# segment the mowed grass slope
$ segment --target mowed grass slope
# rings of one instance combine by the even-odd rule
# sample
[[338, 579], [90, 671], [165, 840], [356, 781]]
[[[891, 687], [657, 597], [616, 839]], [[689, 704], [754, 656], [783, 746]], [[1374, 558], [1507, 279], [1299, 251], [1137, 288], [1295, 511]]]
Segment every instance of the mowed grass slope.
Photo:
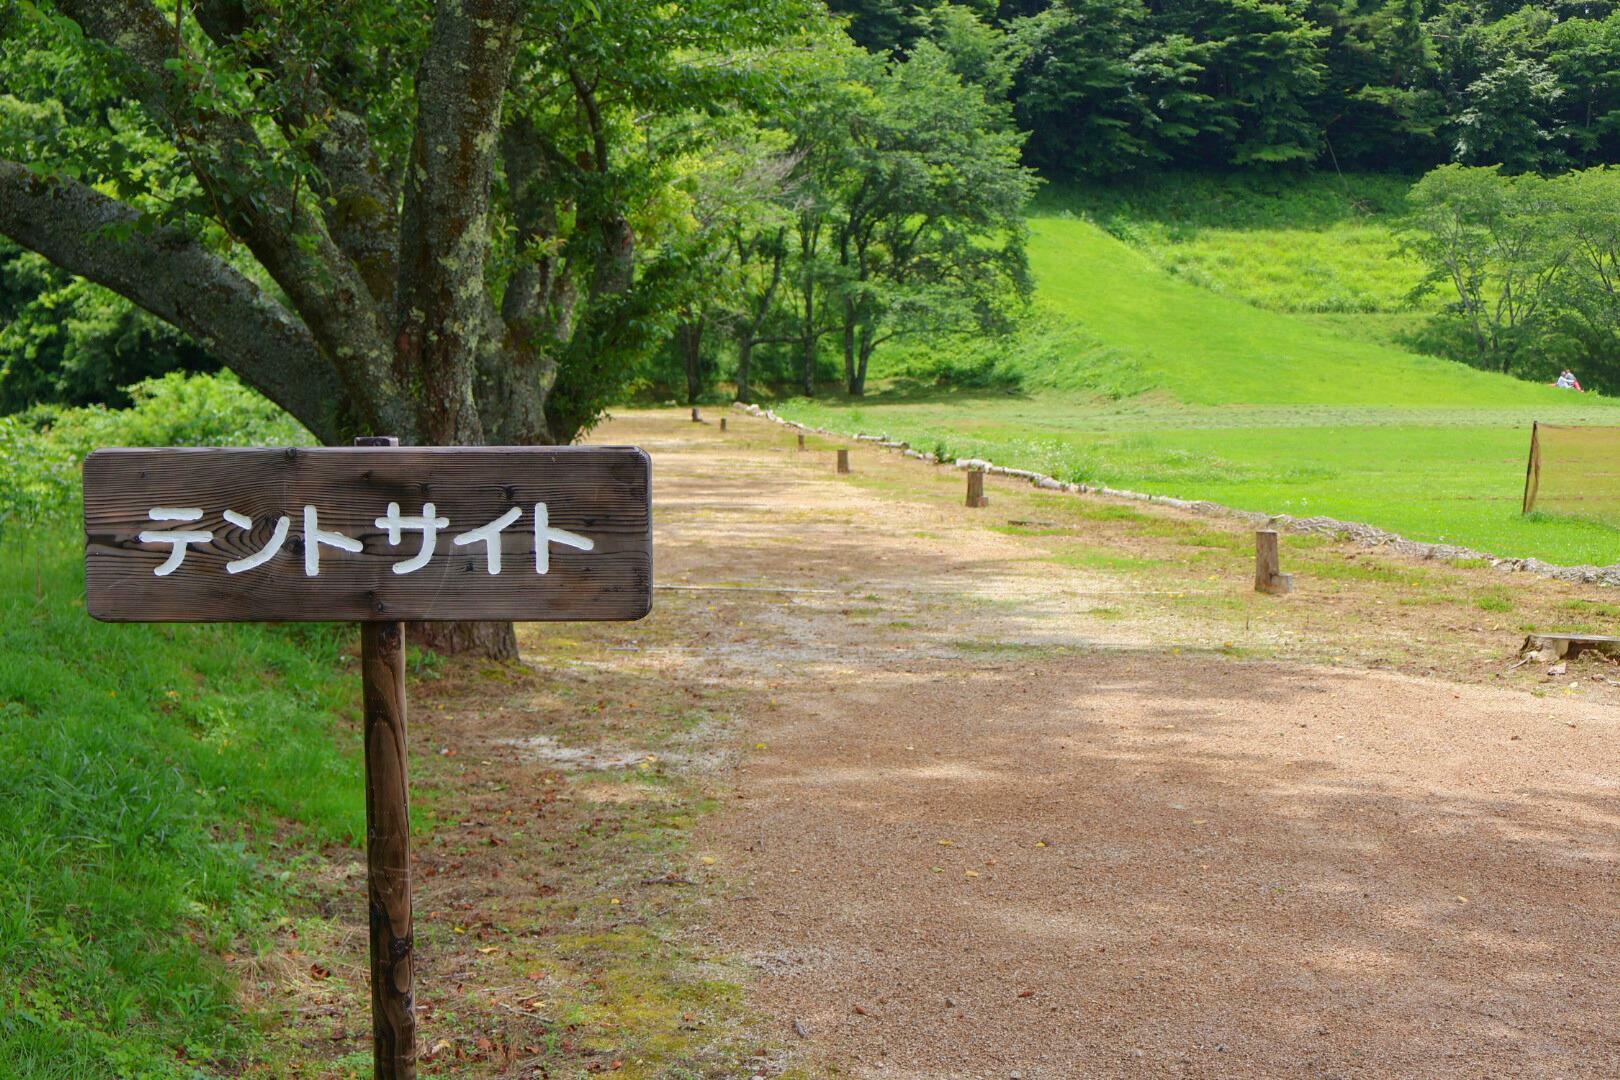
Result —
[[[1316, 212], [1326, 199], [1318, 189], [1290, 246], [1286, 197], [1260, 215], [1240, 197], [1234, 207], [1192, 208], [1181, 221], [1122, 222], [1120, 207], [1110, 207], [1109, 230], [1050, 203], [1031, 220], [1031, 261], [1037, 284], [1037, 318], [1014, 340], [982, 349], [995, 373], [976, 391], [928, 385], [927, 362], [898, 349], [890, 357], [890, 384], [862, 401], [796, 399], [779, 406], [786, 415], [840, 431], [884, 432], [925, 448], [1039, 470], [1060, 477], [1212, 501], [1251, 510], [1367, 522], [1418, 539], [1461, 544], [1495, 554], [1599, 565], [1620, 561], [1620, 532], [1591, 522], [1519, 514], [1531, 421], [1620, 426], [1614, 403], [1467, 367], [1388, 344], [1389, 334], [1356, 323], [1420, 317], [1388, 311], [1390, 297], [1414, 272], [1397, 264], [1386, 282], [1366, 267], [1379, 242], [1396, 252], [1388, 211], [1361, 222], [1352, 206], [1338, 216]], [[1294, 248], [1319, 265], [1339, 250], [1326, 238], [1347, 230], [1363, 233], [1365, 242], [1347, 247], [1341, 275], [1330, 266], [1279, 302], [1274, 269], [1257, 254]], [[1177, 245], [1198, 248], [1200, 261], [1221, 263], [1224, 281], [1198, 284], [1178, 268]], [[1376, 282], [1362, 313], [1334, 307], [1346, 279]], [[1113, 233], [1147, 237], [1130, 244]]]
[[1081, 326], [1135, 363], [1153, 387], [1184, 404], [1468, 405], [1473, 406], [1568, 404], [1558, 391], [1439, 359], [1334, 334], [1309, 321], [1252, 305], [1169, 275], [1145, 254], [1108, 235], [1100, 227], [1074, 217], [1042, 217], [1032, 220], [1031, 258], [1040, 304]]

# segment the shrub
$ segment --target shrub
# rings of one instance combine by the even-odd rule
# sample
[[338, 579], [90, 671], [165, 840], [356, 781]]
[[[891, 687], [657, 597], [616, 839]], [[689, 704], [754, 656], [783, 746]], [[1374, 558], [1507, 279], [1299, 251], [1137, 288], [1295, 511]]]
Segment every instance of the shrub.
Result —
[[231, 375], [168, 375], [146, 380], [127, 388], [133, 403], [129, 408], [39, 406], [12, 416], [0, 417], [0, 529], [9, 523], [58, 520], [77, 515], [80, 505], [82, 460], [90, 451], [107, 446], [199, 446], [310, 445], [312, 436], [283, 411]]

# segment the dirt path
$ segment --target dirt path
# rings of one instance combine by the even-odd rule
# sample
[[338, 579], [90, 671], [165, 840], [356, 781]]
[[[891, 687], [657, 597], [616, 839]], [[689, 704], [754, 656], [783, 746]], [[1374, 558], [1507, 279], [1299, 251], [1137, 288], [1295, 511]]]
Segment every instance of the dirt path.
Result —
[[[1467, 602], [1398, 613], [1387, 574], [1259, 609], [1243, 588], [1241, 543], [1206, 576], [1154, 579], [1151, 569], [1052, 546], [1087, 541], [1086, 523], [1039, 528], [1053, 501], [993, 484], [991, 509], [971, 514], [960, 508], [960, 477], [858, 447], [855, 477], [835, 477], [828, 452], [795, 453], [791, 433], [732, 415], [728, 434], [663, 413], [631, 415], [601, 429], [593, 441], [637, 442], [654, 454], [659, 606], [649, 623], [604, 632], [670, 680], [736, 692], [734, 799], [697, 840], [727, 882], [707, 907], [710, 939], [753, 965], [749, 1000], [768, 1014], [805, 1074], [867, 1077], [1308, 1076], [1612, 1076], [1620, 1072], [1614, 1017], [1620, 1010], [1620, 711], [1602, 671], [1571, 685], [1507, 667], [1513, 633]], [[1387, 649], [1380, 618], [1416, 620], [1405, 639], [1458, 641], [1450, 657], [1395, 656], [1393, 667], [1444, 666], [1446, 678], [1288, 661]], [[1591, 602], [1543, 583], [1509, 581], [1551, 607]], [[1445, 590], [1501, 589], [1501, 579], [1458, 571]]]

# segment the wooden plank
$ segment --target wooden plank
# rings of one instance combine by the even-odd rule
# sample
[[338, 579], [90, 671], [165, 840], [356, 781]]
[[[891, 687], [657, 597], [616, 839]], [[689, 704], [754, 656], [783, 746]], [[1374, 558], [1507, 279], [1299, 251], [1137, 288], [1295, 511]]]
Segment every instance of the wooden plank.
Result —
[[[650, 611], [652, 591], [650, 461], [640, 449], [621, 447], [426, 448], [346, 447], [265, 449], [110, 449], [91, 453], [84, 466], [87, 606], [91, 615], [106, 621], [628, 620]], [[427, 532], [408, 521], [423, 515], [428, 502], [437, 523], [432, 554], [417, 568], [401, 573], [395, 566], [414, 562]], [[498, 535], [499, 573], [491, 573], [490, 545], [466, 535], [508, 515], [514, 515]], [[177, 531], [209, 536], [194, 542], [166, 541], [151, 534]], [[259, 566], [242, 563], [268, 548], [275, 552]], [[182, 561], [161, 575], [177, 546], [184, 548]], [[307, 555], [311, 535], [329, 536]], [[334, 545], [358, 542], [357, 552]]]
[[1521, 655], [1538, 660], [1548, 661], [1562, 659], [1573, 659], [1586, 652], [1594, 652], [1613, 658], [1620, 658], [1620, 637], [1589, 634], [1534, 633], [1527, 636], [1520, 651]]

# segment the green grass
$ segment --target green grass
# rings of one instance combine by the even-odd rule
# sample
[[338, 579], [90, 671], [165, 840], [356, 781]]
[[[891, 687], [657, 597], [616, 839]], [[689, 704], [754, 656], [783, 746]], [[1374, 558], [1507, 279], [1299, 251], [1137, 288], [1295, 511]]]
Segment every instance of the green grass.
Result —
[[0, 1072], [9, 1078], [190, 1077], [231, 1073], [255, 1056], [259, 1018], [241, 1015], [223, 953], [251, 951], [297, 888], [297, 854], [318, 843], [355, 843], [364, 825], [359, 760], [334, 737], [335, 715], [352, 708], [355, 682], [338, 661], [342, 638], [327, 629], [280, 630], [265, 626], [144, 626], [97, 624], [83, 612], [82, 552], [71, 529], [38, 527], [30, 536], [14, 526], [0, 552]]
[[[1144, 373], [1150, 387], [1164, 391], [1183, 404], [1484, 405], [1566, 404], [1557, 391], [1436, 358], [1336, 335], [1308, 321], [1251, 305], [1173, 277], [1148, 256], [1079, 218], [1044, 217], [1032, 220], [1031, 261], [1038, 285], [1038, 303], [1049, 312], [1072, 322]], [[1041, 372], [1030, 373], [1039, 386]]]
[[1046, 195], [1041, 202], [1050, 216], [1078, 213], [1144, 252], [1163, 269], [1182, 280], [1277, 311], [1318, 313], [1391, 314], [1406, 311], [1408, 297], [1422, 279], [1422, 265], [1401, 252], [1398, 232], [1406, 211], [1405, 194], [1410, 182], [1400, 177], [1371, 175], [1292, 178], [1218, 178], [1172, 174], [1124, 189], [1064, 190]]
[[[952, 456], [982, 457], [1060, 477], [1216, 502], [1251, 510], [1367, 522], [1417, 539], [1462, 544], [1496, 555], [1534, 556], [1562, 563], [1620, 562], [1620, 532], [1593, 522], [1519, 514], [1530, 421], [1620, 424], [1614, 402], [1571, 394], [1409, 351], [1396, 344], [1418, 314], [1388, 310], [1391, 296], [1408, 288], [1414, 270], [1393, 256], [1393, 222], [1404, 181], [1361, 178], [1336, 195], [1331, 177], [1276, 191], [1196, 185], [1185, 200], [1153, 188], [1132, 197], [1049, 194], [1031, 223], [1031, 263], [1037, 280], [1036, 315], [1021, 332], [1002, 342], [955, 343], [894, 350], [874, 372], [879, 391], [862, 400], [794, 400], [778, 406], [784, 414], [833, 430], [879, 432]], [[1333, 313], [1334, 273], [1374, 297], [1369, 314]], [[1218, 264], [1229, 277], [1202, 287], [1174, 267]], [[1300, 258], [1330, 263], [1326, 276], [1300, 273]], [[1302, 282], [1298, 297], [1277, 293], [1290, 278]]]

